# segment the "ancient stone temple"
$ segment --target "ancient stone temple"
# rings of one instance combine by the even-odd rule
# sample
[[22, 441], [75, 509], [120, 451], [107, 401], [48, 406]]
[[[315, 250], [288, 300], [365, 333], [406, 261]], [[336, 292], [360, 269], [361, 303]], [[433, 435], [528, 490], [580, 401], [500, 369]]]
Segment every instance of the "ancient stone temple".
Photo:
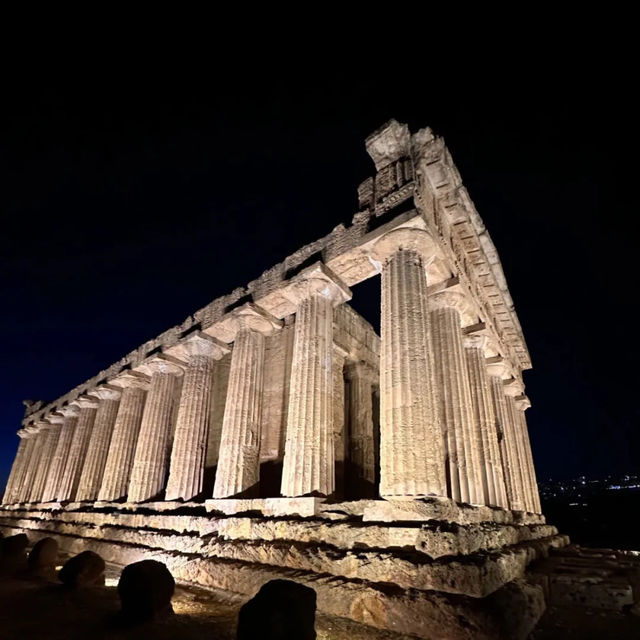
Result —
[[[497, 253], [443, 141], [426, 128], [412, 134], [407, 126], [392, 120], [366, 139], [366, 148], [375, 165], [375, 174], [358, 187], [359, 209], [349, 226], [339, 225], [323, 238], [307, 245], [253, 281], [216, 300], [51, 403], [29, 403], [19, 434], [20, 442], [0, 511], [0, 531], [56, 536], [67, 551], [92, 549], [118, 565], [150, 557], [167, 563], [178, 581], [225, 589], [251, 597], [266, 580], [286, 576], [316, 589], [319, 609], [375, 626], [426, 637], [510, 638], [495, 602], [515, 602], [530, 627], [545, 608], [541, 590], [524, 579], [526, 564], [568, 541], [542, 517], [526, 419], [527, 399], [521, 374], [531, 363]], [[380, 335], [349, 305], [356, 284], [377, 277], [381, 290]]]

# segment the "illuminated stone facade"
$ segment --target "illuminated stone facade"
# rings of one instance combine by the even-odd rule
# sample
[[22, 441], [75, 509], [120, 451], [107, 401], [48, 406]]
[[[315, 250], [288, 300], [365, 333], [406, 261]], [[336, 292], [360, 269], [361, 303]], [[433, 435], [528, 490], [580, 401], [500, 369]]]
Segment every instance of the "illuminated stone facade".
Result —
[[[78, 540], [137, 543], [127, 532], [141, 503], [156, 513], [152, 525], [165, 532], [175, 526], [171, 512], [186, 504], [219, 536], [213, 556], [272, 570], [277, 567], [341, 576], [345, 581], [393, 582], [402, 588], [482, 597], [523, 574], [526, 563], [550, 546], [564, 543], [542, 517], [525, 413], [529, 403], [521, 376], [531, 362], [495, 248], [463, 184], [443, 140], [425, 128], [412, 135], [406, 126], [392, 120], [365, 141], [377, 173], [358, 187], [360, 209], [348, 227], [339, 224], [330, 234], [296, 252], [252, 282], [215, 301], [52, 403], [30, 403], [19, 434], [20, 443], [4, 496], [0, 526], [29, 530], [58, 530]], [[512, 568], [492, 581], [466, 576], [457, 591], [449, 586], [453, 565], [404, 566], [405, 560], [376, 557], [330, 561], [322, 545], [341, 547], [347, 558], [364, 533], [352, 528], [354, 518], [367, 527], [371, 549], [403, 548], [399, 535], [433, 564], [440, 555], [466, 555], [498, 549], [511, 554]], [[381, 336], [348, 304], [355, 284], [379, 275], [381, 286]], [[434, 552], [439, 536], [421, 541], [433, 521], [455, 524], [455, 541], [442, 532], [439, 545], [449, 553]], [[270, 547], [269, 539], [320, 545], [287, 555]], [[321, 522], [322, 533], [312, 535], [303, 525], [272, 520], [289, 517]], [[110, 540], [101, 527], [113, 517], [112, 529], [122, 526], [119, 540]], [[395, 520], [412, 523], [403, 534], [379, 523]], [[519, 555], [510, 547], [535, 540], [537, 544]], [[391, 625], [371, 614], [369, 624]], [[351, 610], [349, 617], [368, 618]]]

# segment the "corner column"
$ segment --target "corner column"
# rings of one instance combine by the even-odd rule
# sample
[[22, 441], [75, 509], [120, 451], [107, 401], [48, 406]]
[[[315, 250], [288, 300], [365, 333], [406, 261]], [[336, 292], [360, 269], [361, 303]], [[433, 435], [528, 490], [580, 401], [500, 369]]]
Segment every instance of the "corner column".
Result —
[[89, 396], [82, 396], [70, 404], [79, 408], [79, 414], [69, 450], [68, 456], [57, 491], [57, 501], [69, 501], [75, 498], [92, 430], [96, 416], [98, 405], [97, 399]]
[[214, 338], [198, 332], [169, 350], [170, 354], [185, 362], [185, 371], [177, 417], [174, 442], [172, 450], [169, 477], [167, 485], [165, 500], [179, 499], [187, 500], [201, 493], [210, 420], [210, 410], [214, 362], [229, 352], [229, 348]]
[[28, 450], [29, 434], [22, 429], [18, 431], [19, 440], [19, 444], [7, 483], [5, 493], [3, 497], [2, 504], [14, 504], [17, 489], [20, 485], [21, 477], [25, 462], [26, 455]]
[[66, 462], [68, 458], [74, 431], [77, 423], [79, 412], [79, 408], [73, 404], [60, 409], [59, 412], [62, 416], [62, 421], [59, 436], [55, 450], [53, 454], [46, 481], [42, 499], [43, 502], [49, 502], [57, 499], [59, 487]]
[[150, 381], [149, 377], [139, 372], [129, 371], [108, 382], [114, 386], [120, 388], [122, 393], [107, 457], [101, 486], [98, 496], [99, 501], [114, 501], [126, 496], [132, 468], [133, 460], [142, 418], [144, 406]]
[[505, 397], [507, 410], [508, 436], [511, 441], [511, 446], [515, 463], [513, 468], [514, 480], [517, 486], [521, 499], [521, 503], [525, 511], [532, 511], [533, 507], [533, 501], [531, 489], [529, 483], [529, 478], [524, 444], [522, 435], [518, 409], [516, 408], [515, 397], [520, 395], [525, 391], [521, 381], [514, 379], [503, 381], [505, 392]]
[[284, 293], [297, 306], [294, 333], [294, 341], [281, 492], [283, 496], [330, 495], [335, 491], [335, 478], [332, 389], [333, 325], [333, 307], [351, 298], [349, 288], [323, 264], [319, 263], [301, 272], [291, 283]]
[[173, 432], [180, 385], [183, 369], [179, 362], [164, 356], [158, 356], [153, 360], [140, 366], [139, 370], [152, 377], [146, 403], [144, 408], [128, 491], [128, 501], [133, 502], [141, 502], [157, 496], [161, 493], [164, 487]]
[[515, 398], [515, 405], [519, 420], [525, 455], [525, 460], [527, 471], [530, 490], [531, 502], [531, 511], [538, 514], [542, 513], [534, 463], [532, 453], [525, 412], [531, 405], [529, 398], [524, 395]]
[[427, 306], [427, 287], [426, 268], [436, 255], [436, 244], [427, 232], [416, 229], [400, 229], [391, 232], [376, 244], [375, 255], [381, 263], [382, 275], [380, 386], [381, 401], [380, 418], [380, 495], [385, 496], [447, 496], [443, 439], [437, 407], [436, 382], [432, 364], [430, 336], [430, 319]]
[[27, 439], [23, 462], [20, 474], [16, 479], [16, 483], [13, 496], [14, 503], [19, 503], [26, 502], [28, 497], [31, 483], [30, 478], [33, 479], [34, 464], [38, 464], [36, 460], [38, 452], [38, 429], [33, 425], [23, 428], [25, 434], [23, 437]]
[[470, 386], [473, 411], [474, 425], [480, 446], [479, 453], [482, 485], [485, 504], [504, 508], [508, 508], [508, 503], [505, 486], [496, 425], [496, 416], [485, 365], [485, 348], [487, 341], [486, 336], [478, 335], [464, 337], [465, 354]]
[[499, 435], [499, 440], [509, 507], [512, 510], [518, 510], [522, 511], [526, 509], [518, 467], [519, 461], [514, 439], [511, 414], [507, 401], [503, 379], [511, 377], [509, 369], [500, 357], [486, 359], [487, 370]]
[[213, 494], [213, 498], [226, 498], [253, 491], [259, 483], [259, 464], [261, 433], [265, 336], [272, 334], [282, 323], [255, 304], [247, 304], [234, 311], [227, 321], [227, 330], [233, 334], [234, 343], [231, 361], [218, 461]]
[[99, 405], [96, 414], [95, 421], [89, 441], [76, 497], [76, 501], [96, 501], [101, 486], [106, 462], [121, 395], [121, 390], [107, 385], [103, 385], [88, 393], [99, 400]]

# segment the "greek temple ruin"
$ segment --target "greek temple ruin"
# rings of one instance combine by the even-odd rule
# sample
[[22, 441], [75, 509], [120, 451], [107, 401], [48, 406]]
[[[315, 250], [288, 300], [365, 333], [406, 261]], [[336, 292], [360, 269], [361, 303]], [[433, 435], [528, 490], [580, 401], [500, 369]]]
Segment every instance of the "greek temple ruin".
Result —
[[[530, 405], [521, 375], [532, 364], [495, 247], [442, 140], [428, 128], [413, 132], [393, 119], [365, 140], [376, 173], [358, 186], [359, 209], [349, 226], [338, 225], [328, 235], [305, 246], [251, 282], [214, 301], [52, 402], [29, 402], [19, 433], [19, 445], [0, 509], [0, 532], [55, 536], [68, 551], [92, 549], [119, 565], [145, 558], [162, 559], [180, 581], [252, 596], [267, 579], [290, 577], [316, 589], [319, 609], [381, 628], [428, 637], [496, 637], [498, 621], [488, 613], [487, 600], [520, 593], [535, 622], [545, 607], [539, 587], [526, 581], [527, 564], [568, 542], [542, 516], [526, 417]], [[380, 334], [350, 306], [356, 284], [378, 277], [381, 291]]]

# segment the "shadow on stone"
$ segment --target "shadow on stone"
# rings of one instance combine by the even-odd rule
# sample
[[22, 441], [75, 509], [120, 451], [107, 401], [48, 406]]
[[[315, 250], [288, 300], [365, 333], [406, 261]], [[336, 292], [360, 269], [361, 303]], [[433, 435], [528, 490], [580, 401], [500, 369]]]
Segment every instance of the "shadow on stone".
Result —
[[316, 594], [313, 589], [290, 580], [272, 580], [261, 587], [258, 593], [241, 608], [238, 619], [237, 640], [254, 640], [258, 638], [265, 640], [316, 640], [315, 625]]
[[66, 587], [83, 587], [104, 586], [105, 582], [105, 562], [99, 555], [91, 551], [85, 551], [67, 561], [58, 574], [58, 578]]
[[57, 562], [59, 546], [57, 541], [50, 537], [46, 537], [37, 542], [29, 554], [27, 562], [28, 570], [31, 575], [52, 579], [55, 577], [55, 567]]
[[161, 619], [173, 614], [171, 602], [175, 589], [175, 582], [172, 575], [163, 563], [153, 560], [145, 560], [128, 565], [122, 572], [117, 588], [121, 603], [123, 621], [133, 623], [143, 622], [155, 619]]

